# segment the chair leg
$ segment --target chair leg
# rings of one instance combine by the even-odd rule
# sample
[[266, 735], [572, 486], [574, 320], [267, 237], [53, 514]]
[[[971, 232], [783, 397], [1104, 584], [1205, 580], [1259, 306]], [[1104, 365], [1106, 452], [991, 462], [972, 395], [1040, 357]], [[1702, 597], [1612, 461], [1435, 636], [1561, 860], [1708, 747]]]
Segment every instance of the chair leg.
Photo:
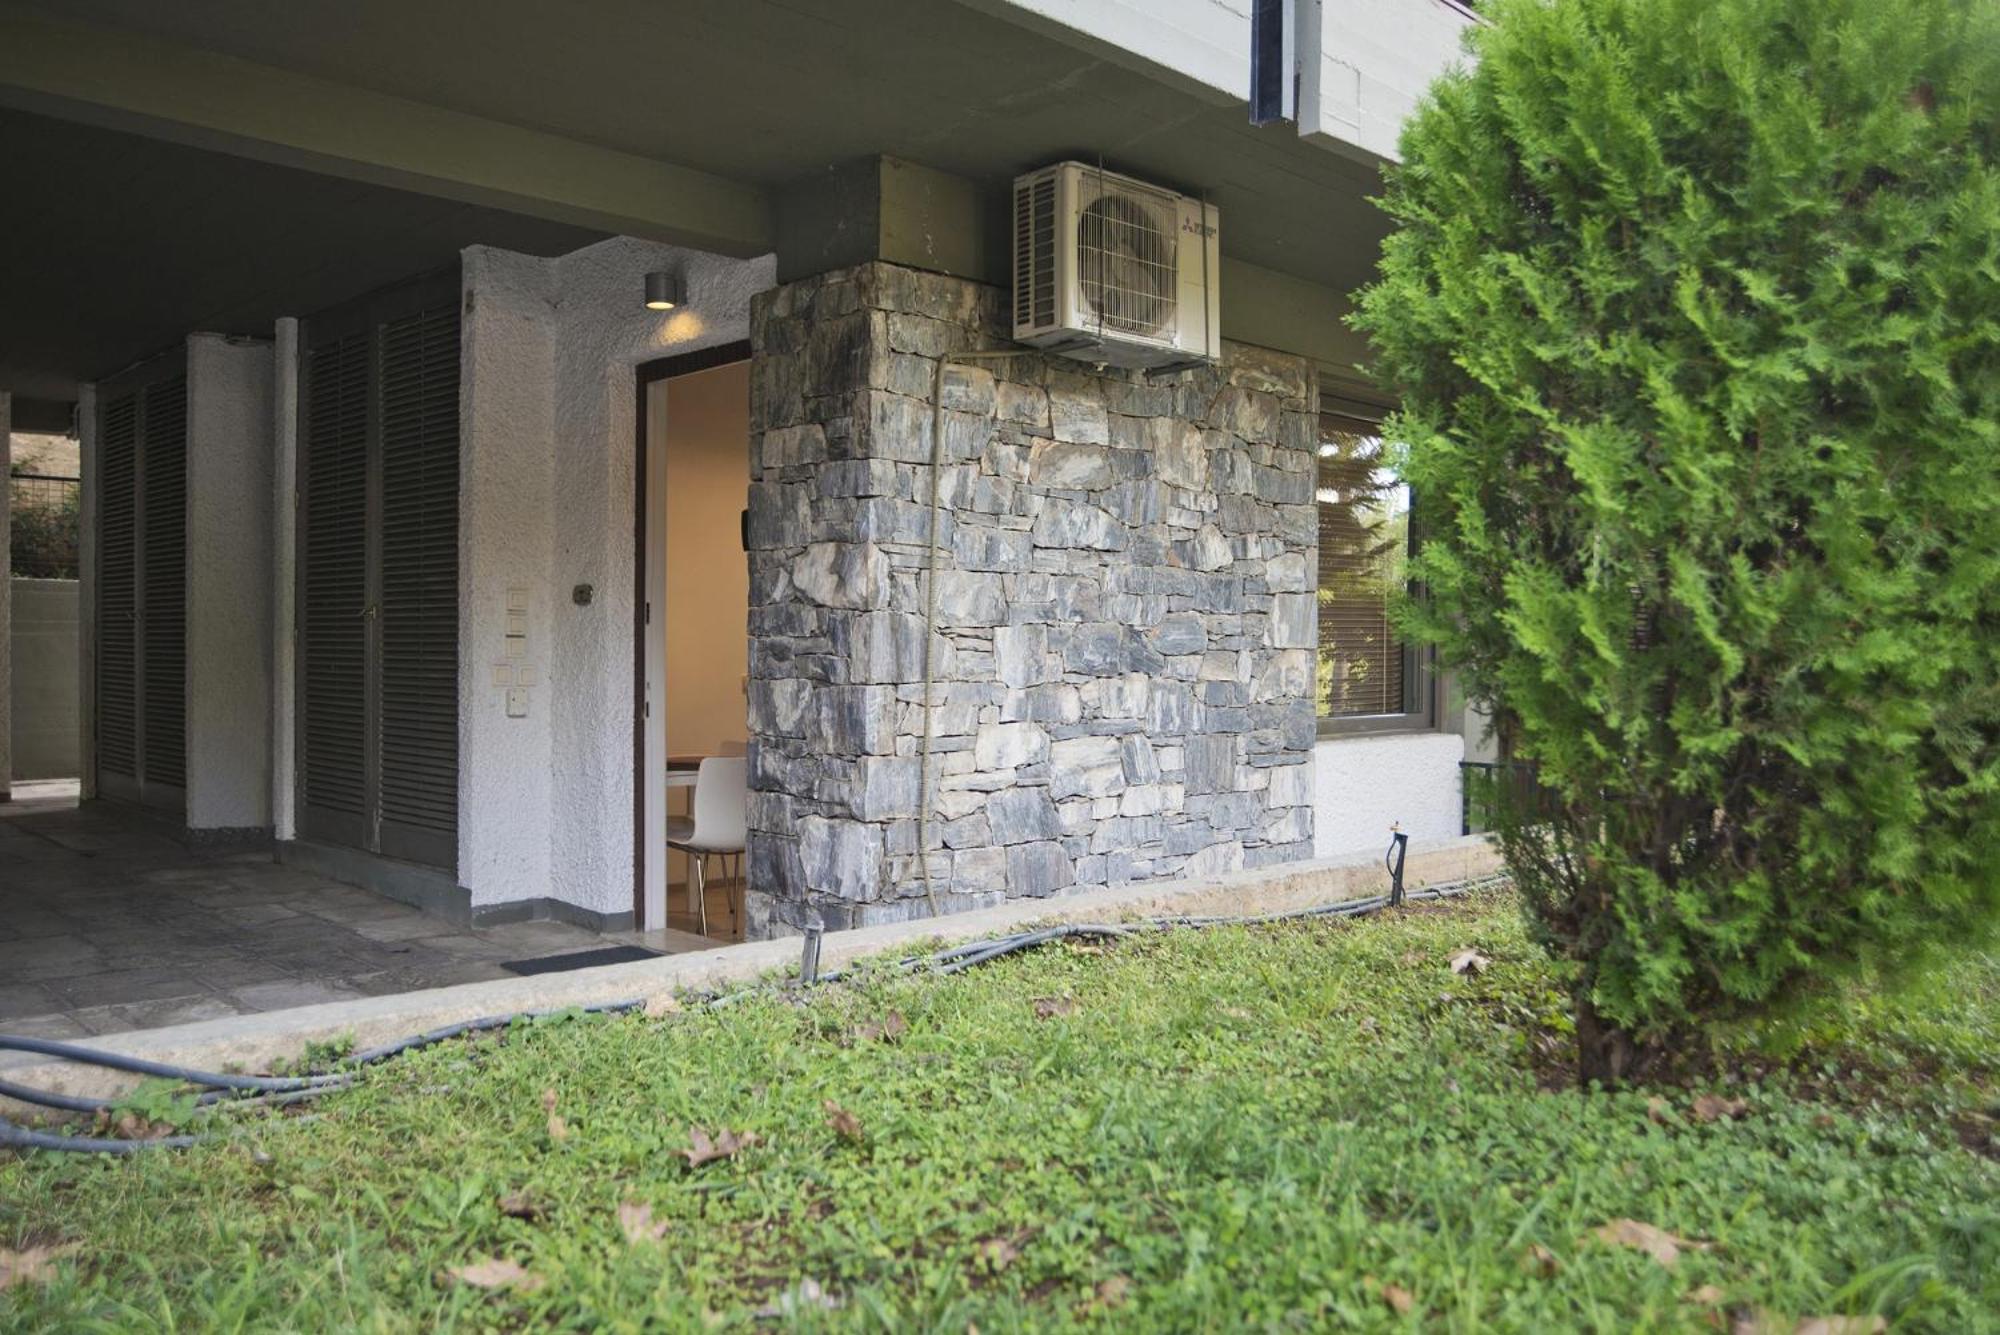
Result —
[[698, 909], [699, 933], [705, 937], [708, 933], [708, 927], [706, 911], [706, 879], [705, 875], [707, 856], [706, 852], [690, 855], [691, 869], [690, 881], [693, 887]]
[[742, 853], [737, 853], [732, 858], [735, 870], [734, 883], [731, 893], [732, 928], [740, 936], [741, 907], [746, 888], [743, 880], [742, 867]]

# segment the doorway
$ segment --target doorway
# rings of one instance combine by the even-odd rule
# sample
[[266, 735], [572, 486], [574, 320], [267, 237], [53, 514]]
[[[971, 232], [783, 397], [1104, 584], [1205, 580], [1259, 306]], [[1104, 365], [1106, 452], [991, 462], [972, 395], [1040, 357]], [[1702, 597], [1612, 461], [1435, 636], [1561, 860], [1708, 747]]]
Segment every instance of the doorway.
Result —
[[[747, 750], [747, 706], [749, 581], [743, 526], [749, 486], [749, 343], [740, 342], [645, 364], [638, 368], [636, 524], [637, 599], [635, 609], [635, 751], [638, 848], [635, 857], [634, 914], [641, 927], [699, 931], [705, 905], [695, 903], [693, 858], [668, 848], [670, 820], [691, 816], [700, 763], [706, 757], [741, 758]], [[705, 902], [708, 935], [731, 940], [741, 932], [741, 881], [724, 875], [725, 860], [710, 857]], [[727, 867], [739, 874], [744, 858], [727, 858]]]

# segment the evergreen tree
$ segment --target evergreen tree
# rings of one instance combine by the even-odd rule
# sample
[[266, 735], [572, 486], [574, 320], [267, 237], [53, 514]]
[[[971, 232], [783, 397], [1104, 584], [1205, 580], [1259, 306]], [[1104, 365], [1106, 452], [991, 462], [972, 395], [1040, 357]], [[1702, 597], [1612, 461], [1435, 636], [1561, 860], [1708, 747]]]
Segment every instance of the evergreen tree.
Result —
[[1551, 953], [1575, 962], [1580, 1076], [1617, 1082], [1677, 1032], [1810, 996], [1855, 967], [1905, 964], [1931, 944], [1990, 935], [2000, 904], [2000, 43], [2000, 4], [1977, 0], [1500, 0], [1471, 39], [1472, 62], [1436, 85], [1407, 127], [1383, 204], [1397, 225], [1356, 317], [1403, 412], [1394, 425], [1424, 519], [1423, 598], [1405, 616], [1538, 776], [1542, 801], [1504, 817], [1500, 837], [1532, 924]]

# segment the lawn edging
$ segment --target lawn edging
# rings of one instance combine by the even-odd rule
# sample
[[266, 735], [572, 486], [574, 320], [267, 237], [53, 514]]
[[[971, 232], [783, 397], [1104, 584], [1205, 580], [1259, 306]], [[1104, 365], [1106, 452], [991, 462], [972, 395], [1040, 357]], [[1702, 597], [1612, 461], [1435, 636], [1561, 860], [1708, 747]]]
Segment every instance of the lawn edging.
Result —
[[[266, 1070], [276, 1061], [298, 1057], [308, 1045], [350, 1038], [361, 1048], [481, 1016], [599, 1004], [752, 980], [773, 971], [798, 968], [800, 938], [782, 937], [623, 964], [342, 1001], [90, 1038], [85, 1047], [205, 1070]], [[1383, 893], [1389, 881], [1380, 855], [1372, 852], [1205, 877], [1150, 882], [1041, 899], [1023, 898], [992, 908], [829, 933], [823, 939], [819, 967], [828, 971], [866, 957], [933, 940], [961, 940], [1020, 929], [1029, 924], [1109, 920], [1165, 914], [1240, 915], [1290, 911]], [[0, 1076], [56, 1092], [98, 1098], [115, 1097], [137, 1083], [133, 1076], [18, 1052], [0, 1052]], [[1499, 852], [1486, 836], [1473, 835], [1412, 848], [1404, 871], [1407, 888], [1451, 883], [1499, 870]], [[24, 1106], [0, 1097], [0, 1109], [18, 1115]]]

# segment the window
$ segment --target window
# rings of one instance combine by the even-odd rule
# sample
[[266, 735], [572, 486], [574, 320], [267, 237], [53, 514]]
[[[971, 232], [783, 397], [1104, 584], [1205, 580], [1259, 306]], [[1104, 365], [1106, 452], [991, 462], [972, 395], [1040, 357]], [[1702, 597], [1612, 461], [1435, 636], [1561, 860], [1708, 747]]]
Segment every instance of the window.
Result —
[[1391, 620], [1391, 602], [1406, 587], [1413, 536], [1411, 490], [1385, 465], [1383, 443], [1374, 421], [1328, 412], [1321, 417], [1316, 497], [1318, 508], [1318, 646], [1315, 695], [1323, 732], [1348, 732], [1422, 728], [1432, 724], [1431, 679], [1426, 657], [1403, 643]]

